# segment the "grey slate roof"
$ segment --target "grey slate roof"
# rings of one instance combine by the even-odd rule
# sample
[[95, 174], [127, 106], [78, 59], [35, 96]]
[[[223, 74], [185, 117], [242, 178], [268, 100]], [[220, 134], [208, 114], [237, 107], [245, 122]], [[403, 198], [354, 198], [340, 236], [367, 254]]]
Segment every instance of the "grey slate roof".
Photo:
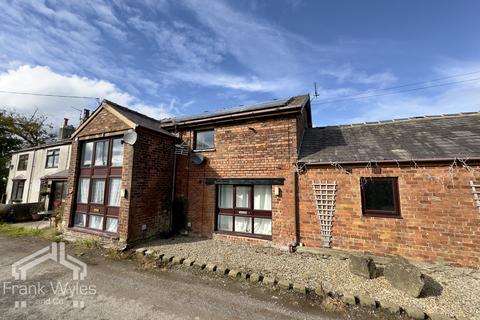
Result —
[[47, 141], [46, 143], [33, 147], [29, 147], [23, 148], [19, 150], [15, 151], [10, 154], [13, 154], [20, 153], [34, 150], [51, 148], [56, 146], [67, 145], [65, 144], [70, 144], [72, 143], [70, 139], [64, 139], [60, 140], [55, 140]]
[[328, 164], [332, 162], [345, 163], [376, 161], [441, 160], [448, 160], [457, 158], [466, 159], [480, 158], [480, 112], [424, 117], [419, 117], [353, 125], [310, 128], [306, 130], [299, 153], [299, 162], [306, 163]]
[[131, 121], [139, 126], [158, 132], [171, 136], [175, 136], [161, 127], [161, 123], [160, 121], [147, 116], [138, 112], [122, 106], [108, 100], [103, 101], [116, 110]]
[[205, 113], [190, 116], [178, 117], [162, 119], [161, 121], [163, 126], [167, 127], [170, 125], [186, 122], [193, 120], [207, 119], [222, 116], [226, 116], [231, 115], [233, 116], [247, 112], [265, 110], [269, 109], [274, 110], [277, 108], [289, 106], [295, 107], [296, 106], [302, 106], [309, 99], [309, 95], [300, 95], [281, 100], [275, 100], [268, 102], [245, 106], [242, 106], [230, 108], [224, 108], [220, 110], [208, 112], [203, 112]]

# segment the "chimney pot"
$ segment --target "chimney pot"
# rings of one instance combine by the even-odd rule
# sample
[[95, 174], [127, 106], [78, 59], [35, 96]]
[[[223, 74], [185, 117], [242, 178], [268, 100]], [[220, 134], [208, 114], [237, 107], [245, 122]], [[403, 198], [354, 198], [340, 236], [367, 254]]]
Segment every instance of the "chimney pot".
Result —
[[84, 109], [83, 117], [83, 121], [87, 120], [89, 118], [90, 114], [90, 110], [88, 109]]
[[66, 127], [68, 126], [68, 123], [69, 119], [68, 118], [64, 118], [64, 122], [63, 126]]

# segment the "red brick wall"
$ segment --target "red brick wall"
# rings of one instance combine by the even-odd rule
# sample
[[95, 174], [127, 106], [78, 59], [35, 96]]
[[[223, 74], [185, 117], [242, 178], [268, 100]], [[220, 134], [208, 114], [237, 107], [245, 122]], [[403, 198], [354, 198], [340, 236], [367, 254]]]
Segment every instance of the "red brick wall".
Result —
[[103, 108], [95, 117], [90, 120], [90, 121], [82, 130], [78, 135], [78, 137], [92, 136], [99, 134], [123, 131], [131, 128], [121, 120]]
[[[479, 167], [474, 168], [478, 171], [473, 173], [459, 167], [450, 172], [448, 165], [442, 166], [427, 166], [422, 169], [395, 166], [383, 167], [381, 174], [373, 174], [369, 168], [353, 168], [351, 176], [332, 167], [308, 167], [308, 171], [299, 177], [300, 219], [300, 228], [301, 240], [306, 246], [321, 247], [320, 228], [312, 191], [312, 180], [337, 180], [336, 209], [333, 225], [333, 248], [368, 252], [381, 255], [401, 255], [415, 260], [430, 261], [445, 261], [467, 266], [480, 266], [480, 211], [475, 207], [469, 181], [480, 181]], [[370, 176], [398, 177], [401, 211], [401, 219], [372, 217], [362, 217], [360, 187], [359, 178]]]
[[[282, 192], [280, 197], [272, 196], [272, 213], [273, 217], [272, 232], [273, 241], [286, 246], [294, 240], [294, 212], [293, 177], [297, 155], [297, 115], [292, 115], [259, 120], [251, 120], [238, 123], [215, 126], [215, 151], [202, 153], [207, 159], [204, 164], [196, 165], [190, 162], [186, 156], [177, 156], [176, 198], [185, 199], [187, 220], [192, 222], [192, 232], [206, 236], [211, 236], [214, 231], [216, 198], [214, 185], [208, 185], [204, 183], [206, 178], [285, 178], [284, 186], [279, 186]], [[185, 130], [181, 132], [184, 139], [192, 148], [193, 130]]]
[[[129, 241], [169, 232], [170, 223], [171, 203], [173, 171], [174, 138], [144, 130], [138, 130], [138, 138], [134, 146], [132, 165], [130, 194], [129, 221], [128, 225], [129, 231]], [[142, 225], [146, 225], [147, 229], [143, 232]]]

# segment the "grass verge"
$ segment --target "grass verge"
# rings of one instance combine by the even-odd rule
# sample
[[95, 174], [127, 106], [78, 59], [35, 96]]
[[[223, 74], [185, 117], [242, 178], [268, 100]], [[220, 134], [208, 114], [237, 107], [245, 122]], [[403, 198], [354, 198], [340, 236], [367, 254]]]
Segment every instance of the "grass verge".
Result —
[[57, 242], [62, 241], [60, 234], [55, 228], [50, 228], [40, 229], [32, 228], [20, 227], [13, 225], [4, 223], [0, 223], [0, 233], [5, 236], [10, 238], [25, 237], [40, 237], [44, 238], [48, 240]]

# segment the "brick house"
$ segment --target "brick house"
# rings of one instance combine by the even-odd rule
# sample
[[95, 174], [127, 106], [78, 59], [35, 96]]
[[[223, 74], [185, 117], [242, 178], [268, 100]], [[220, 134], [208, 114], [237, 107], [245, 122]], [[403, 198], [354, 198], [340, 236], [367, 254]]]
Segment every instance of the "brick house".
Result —
[[170, 222], [175, 136], [161, 128], [158, 121], [106, 100], [105, 99], [96, 110], [72, 135], [72, 149], [68, 184], [69, 188], [63, 215], [63, 226], [66, 234], [73, 236], [89, 234], [125, 243], [155, 235], [168, 232]]
[[73, 134], [68, 193], [64, 217], [65, 233], [77, 236], [92, 234], [124, 243], [130, 243], [151, 236], [187, 229], [190, 234], [289, 248], [300, 245], [369, 252], [383, 255], [396, 254], [419, 260], [443, 260], [469, 266], [478, 266], [480, 262], [480, 211], [472, 193], [479, 182], [480, 138], [479, 113], [394, 121], [360, 125], [312, 128], [310, 98], [304, 95], [257, 105], [236, 108], [189, 117], [155, 120], [105, 100], [91, 117]]
[[[467, 266], [480, 267], [480, 204], [472, 192], [476, 191], [471, 185], [480, 184], [480, 113], [462, 114], [404, 119], [365, 124], [307, 129], [299, 156], [299, 166], [302, 170], [299, 176], [300, 241], [307, 246], [320, 247], [325, 244], [338, 249], [369, 252], [381, 255], [401, 255], [415, 260], [434, 261], [441, 260]], [[336, 183], [335, 209], [330, 242], [322, 239], [318, 210], [312, 184], [317, 183], [321, 186], [322, 180], [324, 185]]]

